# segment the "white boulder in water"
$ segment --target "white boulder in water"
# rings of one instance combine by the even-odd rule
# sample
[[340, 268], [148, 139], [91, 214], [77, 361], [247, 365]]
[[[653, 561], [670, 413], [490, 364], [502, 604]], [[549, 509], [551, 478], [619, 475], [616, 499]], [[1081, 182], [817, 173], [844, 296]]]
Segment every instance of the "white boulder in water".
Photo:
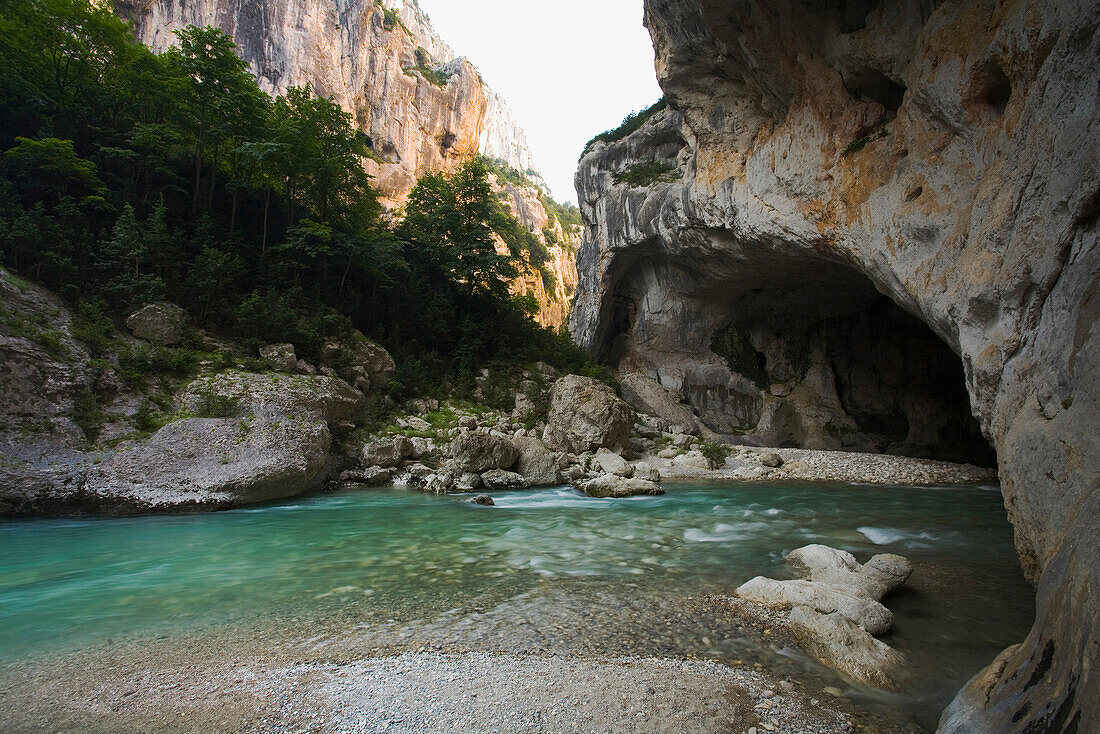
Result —
[[893, 614], [879, 602], [885, 594], [906, 582], [912, 572], [912, 566], [906, 558], [891, 554], [877, 555], [861, 566], [851, 553], [815, 543], [793, 551], [785, 558], [801, 578], [794, 580], [777, 580], [757, 576], [735, 590], [742, 598], [779, 610], [790, 610], [789, 621], [792, 632], [806, 650], [822, 662], [860, 682], [892, 689], [903, 670], [904, 660], [901, 654], [873, 637], [887, 632], [893, 624]]

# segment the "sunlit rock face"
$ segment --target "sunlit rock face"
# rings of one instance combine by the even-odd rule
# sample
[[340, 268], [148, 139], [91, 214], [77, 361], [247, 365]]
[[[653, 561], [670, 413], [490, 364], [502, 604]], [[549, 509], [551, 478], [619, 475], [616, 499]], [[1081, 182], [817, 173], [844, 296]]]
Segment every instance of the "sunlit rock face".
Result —
[[[370, 0], [305, 0], [301, 2], [263, 2], [256, 0], [122, 0], [115, 4], [123, 16], [134, 21], [139, 38], [158, 52], [176, 43], [175, 31], [190, 25], [218, 27], [233, 36], [264, 90], [277, 95], [292, 86], [310, 84], [318, 95], [330, 97], [352, 114], [370, 140], [372, 148], [390, 163], [367, 163], [383, 201], [393, 207], [402, 203], [419, 176], [428, 170], [448, 170], [479, 153], [503, 160], [522, 172], [535, 167], [523, 130], [513, 119], [505, 100], [482, 82], [476, 69], [463, 58], [456, 58], [451, 48], [440, 38], [415, 0], [387, 0], [383, 5]], [[428, 67], [452, 75], [442, 88], [413, 69], [426, 60]]]
[[[1100, 728], [1096, 642], [1100, 580], [1100, 432], [1097, 394], [1100, 182], [1097, 92], [1100, 81], [1100, 6], [1087, 0], [948, 3], [862, 0], [646, 0], [647, 23], [655, 44], [657, 74], [672, 106], [623, 141], [594, 144], [582, 160], [576, 179], [587, 230], [579, 257], [580, 282], [570, 328], [585, 346], [629, 372], [647, 373], [683, 395], [715, 429], [767, 443], [847, 444], [930, 452], [973, 438], [952, 379], [964, 385], [982, 432], [998, 453], [1006, 505], [1025, 572], [1037, 583], [1037, 622], [1029, 638], [971, 683], [944, 716], [944, 731], [1086, 731]], [[666, 178], [636, 185], [614, 180], [643, 162], [663, 162]]]

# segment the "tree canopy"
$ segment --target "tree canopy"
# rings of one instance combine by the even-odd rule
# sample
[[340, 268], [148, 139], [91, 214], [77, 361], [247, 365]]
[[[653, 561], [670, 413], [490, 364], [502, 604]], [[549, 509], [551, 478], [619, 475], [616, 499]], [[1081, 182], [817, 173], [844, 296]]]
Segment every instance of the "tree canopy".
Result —
[[[384, 215], [363, 165], [367, 142], [344, 109], [303, 86], [274, 98], [261, 91], [230, 37], [216, 29], [190, 27], [179, 32], [177, 46], [158, 56], [135, 40], [130, 26], [101, 5], [81, 0], [10, 0], [0, 6], [0, 244], [4, 265], [51, 287], [81, 308], [119, 319], [141, 303], [166, 298], [185, 306], [199, 327], [252, 342], [291, 341], [306, 356], [316, 354], [323, 337], [357, 328], [383, 343], [407, 367], [399, 377], [406, 389], [422, 391], [471, 379], [477, 366], [490, 360], [547, 360], [562, 365], [582, 359], [567, 339], [536, 327], [524, 302], [509, 296], [507, 280], [516, 274], [517, 257], [532, 257], [516, 240], [517, 223], [491, 195], [485, 164], [472, 160], [449, 175], [429, 173], [416, 186], [397, 225]], [[508, 244], [509, 253], [497, 253], [497, 236]]]

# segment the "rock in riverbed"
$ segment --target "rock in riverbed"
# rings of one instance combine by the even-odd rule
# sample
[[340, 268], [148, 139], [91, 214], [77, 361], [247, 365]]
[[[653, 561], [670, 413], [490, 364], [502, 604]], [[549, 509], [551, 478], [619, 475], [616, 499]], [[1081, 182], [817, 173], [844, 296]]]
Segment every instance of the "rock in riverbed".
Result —
[[226, 507], [296, 495], [320, 484], [329, 468], [330, 426], [341, 424], [362, 407], [363, 395], [339, 379], [230, 371], [194, 380], [181, 394], [181, 402], [189, 413], [208, 416], [183, 419], [165, 425], [144, 444], [116, 454], [90, 471], [84, 486], [85, 495], [97, 497], [100, 504], [111, 511], [137, 511]]
[[740, 597], [775, 609], [790, 610], [789, 622], [792, 632], [806, 650], [822, 662], [861, 682], [885, 688], [894, 688], [904, 666], [901, 654], [873, 637], [889, 630], [893, 623], [893, 614], [878, 601], [889, 591], [903, 584], [912, 573], [912, 566], [905, 558], [891, 554], [878, 554], [861, 566], [851, 554], [816, 543], [793, 551], [785, 558], [802, 579], [780, 580], [757, 577], [740, 586], [736, 592]]
[[485, 472], [490, 470], [511, 469], [519, 456], [519, 451], [510, 439], [483, 433], [464, 431], [453, 440], [450, 448], [456, 468], [462, 472]]
[[595, 479], [584, 482], [579, 485], [580, 489], [590, 496], [598, 498], [621, 498], [642, 495], [661, 495], [665, 492], [660, 486], [651, 481], [640, 479], [620, 477], [612, 474], [606, 474]]

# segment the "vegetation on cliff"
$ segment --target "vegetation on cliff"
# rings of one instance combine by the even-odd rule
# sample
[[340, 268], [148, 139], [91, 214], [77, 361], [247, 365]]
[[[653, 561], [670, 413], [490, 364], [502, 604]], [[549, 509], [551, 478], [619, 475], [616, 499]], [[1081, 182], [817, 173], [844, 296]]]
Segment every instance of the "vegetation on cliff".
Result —
[[668, 106], [667, 99], [663, 97], [646, 109], [632, 113], [625, 118], [620, 126], [614, 129], [603, 132], [591, 139], [584, 148], [585, 153], [596, 143], [601, 141], [609, 143], [623, 139], [640, 128], [654, 115]]
[[486, 165], [471, 161], [449, 177], [431, 173], [416, 186], [400, 226], [384, 217], [361, 162], [369, 150], [347, 113], [306, 87], [272, 98], [261, 91], [227, 35], [214, 29], [190, 28], [180, 33], [178, 47], [158, 56], [133, 39], [130, 27], [106, 9], [81, 0], [19, 0], [0, 9], [0, 112], [0, 237], [4, 265], [57, 291], [93, 324], [105, 318], [118, 319], [144, 303], [165, 298], [182, 304], [202, 328], [252, 343], [290, 341], [306, 357], [316, 354], [322, 339], [358, 328], [387, 346], [398, 357], [401, 392], [424, 392], [472, 379], [479, 365], [494, 360], [544, 360], [575, 369], [582, 358], [566, 339], [535, 326], [527, 303], [509, 298], [503, 278], [514, 271], [514, 257], [497, 255], [490, 242], [494, 231], [535, 262], [541, 253], [518, 239], [515, 221], [489, 193]]

